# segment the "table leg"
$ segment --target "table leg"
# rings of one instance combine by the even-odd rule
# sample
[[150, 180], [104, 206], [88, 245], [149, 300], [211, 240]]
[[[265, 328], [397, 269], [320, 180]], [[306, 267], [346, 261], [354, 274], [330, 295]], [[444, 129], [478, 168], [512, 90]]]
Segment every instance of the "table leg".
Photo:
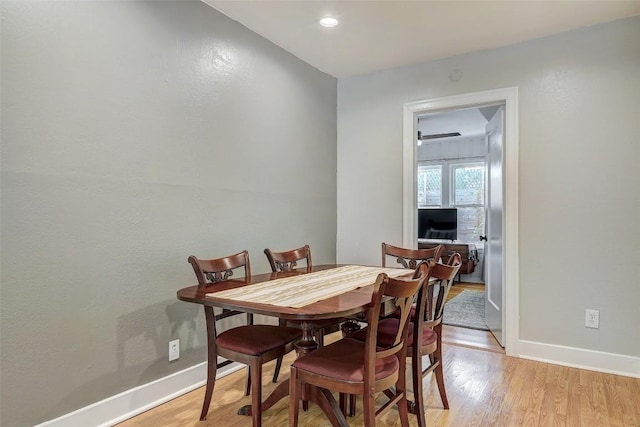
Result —
[[302, 337], [295, 345], [296, 350], [298, 357], [302, 356], [312, 351], [315, 351], [319, 346], [318, 342], [315, 340], [313, 322], [302, 322], [301, 325], [302, 333]]
[[350, 319], [348, 320], [342, 324], [341, 329], [343, 338], [348, 338], [352, 336], [355, 332], [361, 329], [360, 325], [354, 320]]
[[[306, 411], [305, 402], [311, 402], [316, 403], [325, 414], [333, 427], [348, 426], [346, 420], [337, 403], [329, 391], [312, 386], [306, 385], [302, 391], [303, 407]], [[319, 344], [314, 340], [313, 326], [313, 322], [303, 322], [301, 325], [303, 333], [301, 340], [296, 343], [296, 350], [299, 357], [317, 349]]]
[[[333, 427], [349, 427], [344, 415], [340, 409], [332, 394], [327, 390], [311, 386], [307, 386], [304, 391], [306, 399], [317, 404], [327, 417]], [[270, 395], [263, 403], [262, 408], [263, 413], [270, 408], [281, 399], [285, 397], [289, 394], [289, 378], [277, 386], [275, 390]], [[252, 405], [246, 405], [238, 410], [238, 415], [252, 416]]]
[[207, 379], [204, 399], [200, 417], [201, 421], [205, 420], [208, 412], [214, 388], [217, 369], [217, 357], [215, 337], [216, 337], [215, 322], [215, 317], [213, 308], [208, 306], [204, 306], [207, 331], [207, 358], [208, 362], [207, 371]]
[[309, 386], [308, 389], [309, 394], [308, 396], [310, 401], [316, 403], [325, 414], [333, 427], [348, 427], [348, 424], [344, 415], [340, 409], [339, 406], [330, 391], [317, 387]]
[[[319, 344], [315, 339], [313, 323], [309, 322], [302, 322], [301, 326], [303, 334], [302, 338], [296, 344], [296, 350], [298, 357], [302, 356], [316, 350], [319, 346]], [[308, 411], [309, 406], [308, 387], [306, 385], [302, 390], [303, 411]]]
[[[267, 398], [263, 401], [262, 406], [262, 411], [264, 412], [272, 407], [280, 400], [285, 397], [289, 395], [289, 378], [278, 385]], [[237, 414], [239, 415], [252, 416], [252, 409], [251, 405], [245, 405], [238, 410]]]

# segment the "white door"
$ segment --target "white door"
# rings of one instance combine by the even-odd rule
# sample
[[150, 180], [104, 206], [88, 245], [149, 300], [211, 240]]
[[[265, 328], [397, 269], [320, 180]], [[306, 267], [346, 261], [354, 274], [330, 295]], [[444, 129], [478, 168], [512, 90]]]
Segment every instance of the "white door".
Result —
[[500, 344], [504, 348], [504, 327], [506, 322], [504, 307], [503, 242], [502, 212], [504, 207], [503, 200], [503, 143], [504, 109], [502, 105], [487, 124], [486, 131], [488, 148], [487, 159], [487, 184], [486, 219], [487, 239], [484, 252], [486, 273], [485, 282], [485, 320], [487, 325]]

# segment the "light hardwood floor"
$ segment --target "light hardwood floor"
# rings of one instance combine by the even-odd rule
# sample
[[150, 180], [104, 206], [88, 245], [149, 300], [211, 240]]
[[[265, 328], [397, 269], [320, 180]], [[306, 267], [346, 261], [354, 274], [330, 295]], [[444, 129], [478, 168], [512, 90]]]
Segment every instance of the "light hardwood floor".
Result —
[[467, 290], [484, 291], [486, 286], [482, 283], [459, 282], [455, 282], [452, 286], [447, 296], [447, 301], [449, 301], [456, 296], [458, 296], [463, 290]]
[[[504, 353], [504, 349], [499, 344], [491, 332], [444, 325], [442, 338], [444, 343], [464, 346], [474, 348], [480, 348], [491, 351]], [[451, 288], [447, 296], [447, 302], [460, 294], [463, 290], [484, 291], [486, 285], [475, 283], [456, 282]]]
[[[498, 352], [445, 344], [443, 348], [446, 386], [451, 410], [443, 410], [434, 380], [431, 375], [424, 379], [428, 426], [450, 426], [455, 427], [478, 426], [640, 426], [640, 379], [606, 374], [509, 357]], [[216, 384], [208, 419], [203, 422], [198, 421], [204, 390], [200, 388], [120, 424], [119, 427], [146, 426], [252, 426], [250, 417], [236, 415], [237, 408], [250, 403], [250, 398], [243, 395], [245, 371], [241, 370], [220, 380]], [[288, 426], [288, 400], [284, 398], [263, 415], [263, 426]], [[314, 404], [308, 412], [300, 412], [300, 426], [326, 426], [329, 422]], [[377, 422], [377, 426], [400, 426], [395, 408]], [[270, 381], [274, 362], [265, 365], [263, 397], [275, 387]], [[288, 366], [294, 358], [293, 352], [286, 357], [279, 381], [289, 377]], [[363, 425], [361, 400], [357, 406], [359, 410], [355, 418], [348, 418], [351, 426]], [[339, 332], [327, 337], [328, 342], [339, 338]], [[417, 426], [415, 417], [410, 415], [410, 426]]]

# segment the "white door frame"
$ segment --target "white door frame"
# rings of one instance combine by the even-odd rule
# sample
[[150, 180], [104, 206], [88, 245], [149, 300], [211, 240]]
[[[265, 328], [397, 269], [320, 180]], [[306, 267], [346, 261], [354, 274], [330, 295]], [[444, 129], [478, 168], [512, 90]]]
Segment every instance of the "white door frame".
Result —
[[404, 104], [403, 117], [403, 246], [415, 249], [417, 242], [417, 206], [416, 183], [417, 151], [416, 147], [417, 121], [418, 115], [435, 111], [475, 107], [488, 104], [505, 103], [504, 154], [504, 200], [503, 223], [503, 252], [504, 256], [503, 275], [504, 290], [503, 297], [503, 306], [505, 310], [506, 323], [504, 327], [505, 339], [505, 348], [507, 355], [515, 356], [519, 354], [517, 347], [519, 340], [519, 267], [518, 231], [518, 87], [511, 87], [413, 102]]

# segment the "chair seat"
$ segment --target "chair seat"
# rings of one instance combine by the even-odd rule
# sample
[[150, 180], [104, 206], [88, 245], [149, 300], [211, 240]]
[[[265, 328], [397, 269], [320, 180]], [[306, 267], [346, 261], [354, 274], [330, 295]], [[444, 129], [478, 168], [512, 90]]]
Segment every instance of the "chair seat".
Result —
[[[365, 346], [364, 342], [348, 338], [345, 338], [329, 345], [325, 346], [297, 359], [293, 364], [297, 369], [328, 377], [351, 382], [364, 382], [364, 367], [363, 365]], [[394, 374], [399, 368], [399, 362], [397, 356], [393, 355], [376, 361], [375, 374], [375, 379], [379, 380]]]
[[234, 328], [224, 332], [219, 335], [216, 340], [216, 345], [237, 352], [250, 355], [259, 355], [273, 349], [283, 346], [292, 341], [301, 337], [301, 330], [297, 328], [268, 325], [247, 325]]
[[[377, 340], [378, 345], [385, 346], [389, 346], [393, 344], [393, 340], [398, 329], [399, 325], [399, 319], [395, 318], [386, 318], [379, 320]], [[432, 328], [424, 328], [422, 336], [422, 346], [427, 346], [436, 342], [437, 338], [437, 334]], [[413, 335], [414, 327], [413, 322], [410, 322], [408, 328], [407, 347], [413, 347]], [[355, 332], [352, 336], [352, 338], [359, 341], [365, 341], [366, 337], [366, 328]]]

